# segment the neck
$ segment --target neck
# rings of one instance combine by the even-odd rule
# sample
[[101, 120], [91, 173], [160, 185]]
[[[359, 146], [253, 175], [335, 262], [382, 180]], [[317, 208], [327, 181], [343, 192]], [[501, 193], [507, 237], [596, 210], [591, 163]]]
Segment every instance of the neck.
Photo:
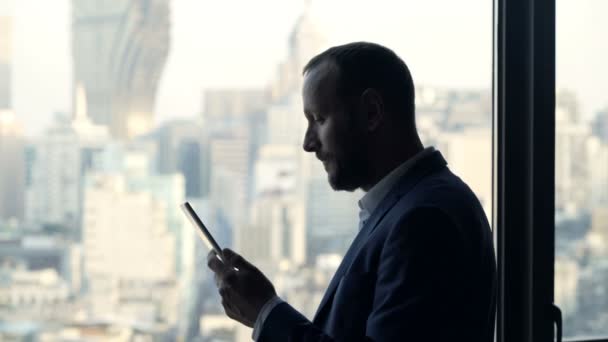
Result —
[[405, 143], [401, 142], [397, 143], [396, 141], [387, 143], [385, 147], [377, 150], [382, 151], [379, 153], [371, 153], [369, 166], [370, 165], [368, 181], [360, 187], [363, 191], [367, 192], [393, 170], [423, 150], [424, 148], [418, 136], [414, 135], [415, 138]]

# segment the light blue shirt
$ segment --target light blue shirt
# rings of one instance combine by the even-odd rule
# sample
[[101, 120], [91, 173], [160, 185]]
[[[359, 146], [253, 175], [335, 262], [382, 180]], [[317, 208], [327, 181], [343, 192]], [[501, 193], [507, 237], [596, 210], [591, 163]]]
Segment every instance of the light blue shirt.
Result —
[[401, 178], [417, 163], [422, 159], [435, 151], [434, 147], [428, 147], [413, 156], [389, 173], [370, 189], [358, 202], [360, 210], [359, 215], [359, 229], [361, 229], [383, 199], [385, 198], [395, 185], [397, 181]]
[[[363, 227], [374, 211], [395, 185], [399, 179], [403, 176], [418, 162], [435, 151], [434, 147], [428, 147], [413, 156], [389, 173], [370, 189], [358, 202], [360, 210], [359, 215], [359, 231]], [[271, 312], [276, 306], [284, 302], [276, 295], [264, 305], [259, 313], [254, 326], [252, 337], [254, 341], [258, 340], [264, 323]]]

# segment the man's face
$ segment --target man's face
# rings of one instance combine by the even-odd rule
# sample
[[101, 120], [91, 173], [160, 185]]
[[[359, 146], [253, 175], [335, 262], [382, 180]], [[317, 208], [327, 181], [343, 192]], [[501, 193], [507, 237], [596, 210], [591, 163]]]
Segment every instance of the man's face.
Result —
[[303, 98], [304, 112], [309, 124], [305, 134], [303, 147], [305, 151], [315, 153], [318, 159], [322, 161], [327, 172], [329, 182], [333, 189], [352, 191], [362, 186], [365, 181], [367, 169], [365, 143], [365, 131], [359, 118], [357, 105], [344, 100], [337, 93], [338, 70], [333, 64], [325, 63], [313, 68], [305, 74], [303, 90]]

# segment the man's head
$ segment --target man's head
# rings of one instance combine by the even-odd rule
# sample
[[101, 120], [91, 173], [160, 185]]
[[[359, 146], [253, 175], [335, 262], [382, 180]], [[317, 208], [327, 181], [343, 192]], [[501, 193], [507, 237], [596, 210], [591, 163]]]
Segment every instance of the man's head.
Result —
[[407, 66], [394, 52], [382, 46], [371, 43], [360, 42], [333, 47], [312, 58], [304, 69], [303, 103], [308, 126], [304, 139], [304, 149], [308, 152], [314, 152], [324, 164], [331, 186], [337, 190], [353, 190], [368, 185], [371, 175], [370, 165], [375, 155], [385, 153], [390, 144], [400, 140], [406, 141], [410, 138], [417, 137], [414, 117], [415, 107], [413, 82]]

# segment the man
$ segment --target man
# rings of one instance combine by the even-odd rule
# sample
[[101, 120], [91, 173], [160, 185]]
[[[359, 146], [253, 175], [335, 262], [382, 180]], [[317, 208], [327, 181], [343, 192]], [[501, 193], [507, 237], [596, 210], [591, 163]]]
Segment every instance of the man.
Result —
[[360, 188], [366, 192], [359, 203], [361, 209], [359, 230], [329, 286], [312, 322], [278, 297], [271, 283], [259, 270], [231, 250], [223, 251], [224, 264], [211, 252], [207, 264], [215, 272], [223, 305], [228, 316], [254, 329], [254, 340], [261, 341], [489, 341], [493, 340], [495, 300], [495, 261], [491, 231], [481, 206], [471, 189], [448, 169], [442, 155], [431, 147], [425, 149], [418, 136], [415, 124], [414, 86], [407, 66], [393, 51], [373, 43], [352, 43], [331, 48], [312, 59], [304, 69], [303, 104], [308, 124], [303, 147], [308, 152], [314, 153], [324, 165], [330, 185], [336, 190], [351, 191]]

